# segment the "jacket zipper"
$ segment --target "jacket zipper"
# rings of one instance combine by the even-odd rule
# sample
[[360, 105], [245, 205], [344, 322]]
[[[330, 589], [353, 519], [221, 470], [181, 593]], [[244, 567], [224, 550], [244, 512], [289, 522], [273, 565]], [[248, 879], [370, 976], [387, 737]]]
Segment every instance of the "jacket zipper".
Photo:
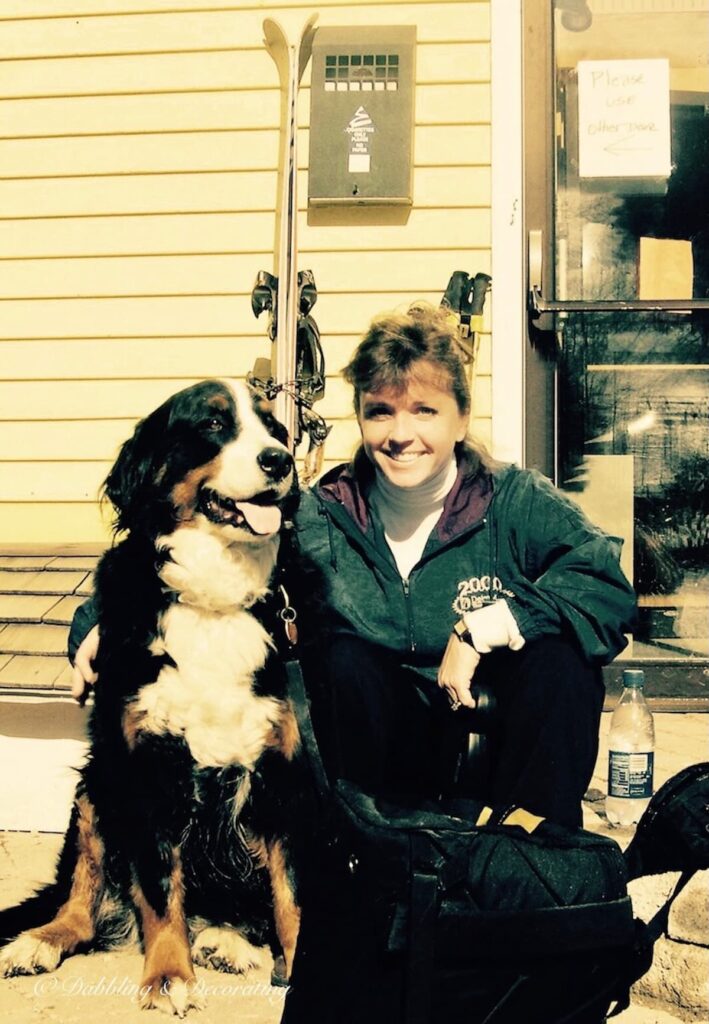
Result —
[[402, 579], [402, 584], [406, 609], [409, 644], [411, 652], [415, 652], [416, 648], [416, 643], [414, 637], [414, 632], [411, 614], [411, 608], [409, 599], [410, 589], [409, 579]]

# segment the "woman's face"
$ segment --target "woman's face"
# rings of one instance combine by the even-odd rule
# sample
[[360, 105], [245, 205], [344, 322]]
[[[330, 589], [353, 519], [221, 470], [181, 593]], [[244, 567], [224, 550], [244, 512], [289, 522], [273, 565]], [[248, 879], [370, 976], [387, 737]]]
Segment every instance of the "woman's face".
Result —
[[462, 441], [466, 433], [468, 416], [460, 412], [456, 401], [449, 389], [441, 387], [441, 377], [432, 366], [429, 372], [418, 373], [411, 378], [404, 391], [388, 390], [360, 394], [358, 420], [364, 449], [371, 462], [391, 483], [404, 488], [414, 487], [429, 480], [451, 461], [456, 442]]

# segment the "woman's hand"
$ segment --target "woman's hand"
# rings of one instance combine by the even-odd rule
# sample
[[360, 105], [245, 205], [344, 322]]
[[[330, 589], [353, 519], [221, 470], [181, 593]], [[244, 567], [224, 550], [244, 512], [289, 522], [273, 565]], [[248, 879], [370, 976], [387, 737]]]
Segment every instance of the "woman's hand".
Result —
[[77, 650], [74, 661], [71, 692], [73, 698], [83, 705], [88, 695], [89, 688], [97, 682], [98, 676], [93, 667], [92, 663], [98, 654], [99, 644], [99, 631], [98, 626], [94, 626], [86, 636]]
[[480, 654], [469, 644], [461, 641], [456, 635], [451, 634], [438, 672], [438, 686], [446, 690], [452, 705], [459, 701], [459, 705], [474, 709], [476, 704], [470, 692], [474, 674], [481, 659]]

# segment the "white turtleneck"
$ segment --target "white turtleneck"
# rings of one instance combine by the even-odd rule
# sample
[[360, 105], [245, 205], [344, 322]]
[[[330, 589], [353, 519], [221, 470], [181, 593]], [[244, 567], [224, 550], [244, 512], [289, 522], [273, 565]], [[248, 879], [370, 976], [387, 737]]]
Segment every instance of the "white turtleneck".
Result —
[[[369, 500], [378, 514], [384, 530], [384, 535], [402, 579], [406, 580], [422, 555], [429, 537], [440, 518], [447, 497], [454, 485], [457, 475], [457, 464], [454, 456], [450, 463], [429, 479], [414, 487], [406, 488], [398, 487], [377, 470]], [[519, 650], [525, 642], [506, 600], [502, 599], [463, 615], [478, 653], [489, 653], [493, 648], [504, 647]]]
[[413, 566], [420, 560], [428, 538], [440, 517], [447, 497], [455, 482], [457, 474], [457, 465], [454, 457], [431, 478], [416, 486], [408, 488], [398, 487], [377, 470], [375, 482], [370, 495], [370, 499], [381, 519], [386, 540], [391, 550], [401, 577], [407, 579]]

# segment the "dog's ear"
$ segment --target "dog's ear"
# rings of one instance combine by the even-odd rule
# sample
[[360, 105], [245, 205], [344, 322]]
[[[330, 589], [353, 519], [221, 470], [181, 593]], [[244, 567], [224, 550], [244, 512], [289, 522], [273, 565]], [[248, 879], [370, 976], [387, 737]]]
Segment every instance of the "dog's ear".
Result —
[[133, 436], [122, 445], [118, 456], [103, 485], [103, 492], [116, 510], [115, 525], [116, 530], [135, 529], [145, 517], [148, 510], [159, 502], [159, 487], [164, 469], [164, 444], [168, 418], [167, 411], [163, 405], [137, 424]]

